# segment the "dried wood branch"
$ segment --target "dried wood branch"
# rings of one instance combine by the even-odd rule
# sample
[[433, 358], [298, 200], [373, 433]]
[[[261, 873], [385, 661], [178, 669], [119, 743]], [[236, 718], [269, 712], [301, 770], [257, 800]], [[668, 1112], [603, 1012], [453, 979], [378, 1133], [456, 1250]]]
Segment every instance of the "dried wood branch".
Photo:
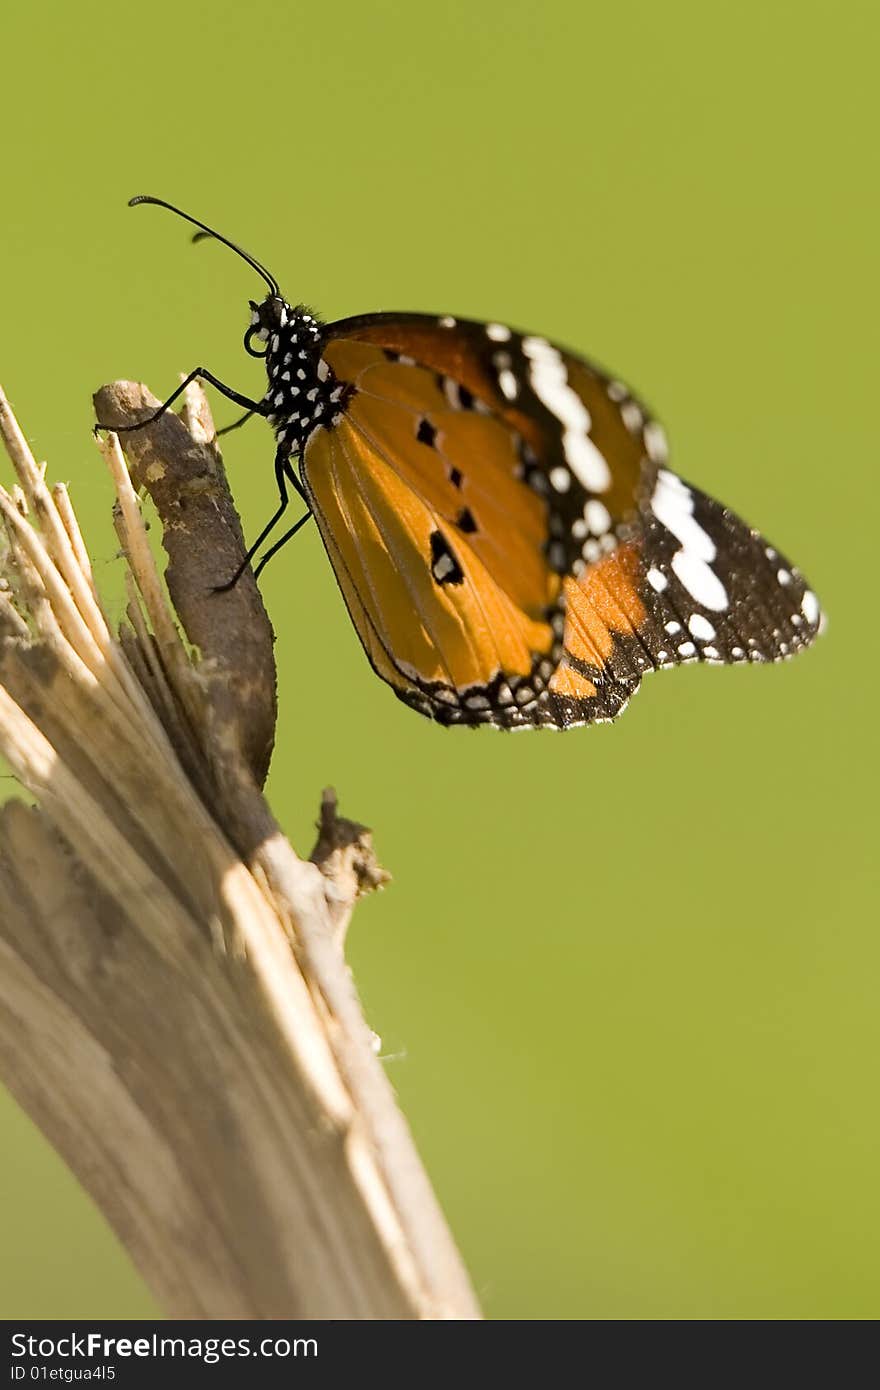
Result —
[[[7, 544], [0, 595], [0, 749], [37, 805], [11, 800], [0, 812], [0, 1063], [4, 1079], [102, 1208], [169, 1316], [387, 1318], [480, 1316], [470, 1285], [373, 1046], [341, 948], [355, 898], [385, 881], [365, 828], [337, 816], [333, 793], [325, 793], [314, 859], [300, 860], [283, 836], [261, 792], [274, 739], [276, 704], [271, 628], [250, 574], [227, 595], [210, 590], [239, 564], [244, 548], [204, 395], [195, 388], [181, 412], [124, 438], [129, 468], [114, 434], [102, 446], [117, 493], [116, 521], [129, 575], [127, 620], [115, 634], [102, 609], [70, 499], [60, 484], [49, 489], [1, 392], [0, 429], [19, 482], [0, 499]], [[141, 386], [118, 382], [95, 397], [100, 420], [119, 426], [144, 418], [157, 401]], [[147, 541], [136, 492], [148, 490], [162, 522], [171, 610]]]

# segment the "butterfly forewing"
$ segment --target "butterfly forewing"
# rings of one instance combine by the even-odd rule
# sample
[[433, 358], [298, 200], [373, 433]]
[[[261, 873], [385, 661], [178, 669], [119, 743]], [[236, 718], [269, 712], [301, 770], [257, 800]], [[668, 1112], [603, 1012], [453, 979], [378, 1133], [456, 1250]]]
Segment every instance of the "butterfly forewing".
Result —
[[[582, 518], [585, 499], [598, 498], [615, 526], [631, 515], [656, 463], [666, 460], [662, 430], [628, 388], [592, 364], [539, 337], [517, 333], [502, 325], [416, 315], [380, 314], [340, 321], [330, 327], [331, 340], [375, 344], [390, 360], [403, 366], [416, 363], [434, 372], [436, 384], [451, 408], [464, 416], [488, 411], [503, 420], [516, 439], [522, 477], [530, 486], [552, 500], [558, 513], [573, 522]], [[335, 350], [331, 345], [325, 355], [332, 364]]]

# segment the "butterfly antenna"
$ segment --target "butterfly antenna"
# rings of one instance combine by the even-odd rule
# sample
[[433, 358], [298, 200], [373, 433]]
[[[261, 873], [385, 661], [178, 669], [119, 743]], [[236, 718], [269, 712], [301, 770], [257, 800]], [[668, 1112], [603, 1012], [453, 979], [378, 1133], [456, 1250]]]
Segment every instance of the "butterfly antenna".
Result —
[[194, 217], [166, 201], [147, 195], [138, 195], [129, 200], [128, 206], [132, 207], [141, 204], [151, 204], [167, 209], [201, 230], [192, 240], [197, 241], [206, 237], [215, 239], [233, 251], [256, 271], [264, 280], [274, 296], [281, 297], [281, 293], [277, 282], [262, 264], [236, 244]]

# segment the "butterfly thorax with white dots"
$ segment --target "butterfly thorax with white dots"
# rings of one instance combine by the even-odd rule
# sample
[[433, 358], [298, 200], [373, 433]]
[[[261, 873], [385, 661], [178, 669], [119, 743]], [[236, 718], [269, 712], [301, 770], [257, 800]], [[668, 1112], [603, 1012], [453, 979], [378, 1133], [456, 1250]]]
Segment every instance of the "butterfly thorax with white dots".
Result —
[[251, 334], [266, 343], [265, 360], [268, 384], [263, 403], [265, 417], [274, 430], [279, 444], [287, 454], [301, 454], [311, 433], [320, 426], [329, 426], [340, 412], [346, 388], [338, 382], [323, 357], [324, 325], [304, 306], [291, 306], [279, 297], [270, 296], [258, 306], [252, 307]]

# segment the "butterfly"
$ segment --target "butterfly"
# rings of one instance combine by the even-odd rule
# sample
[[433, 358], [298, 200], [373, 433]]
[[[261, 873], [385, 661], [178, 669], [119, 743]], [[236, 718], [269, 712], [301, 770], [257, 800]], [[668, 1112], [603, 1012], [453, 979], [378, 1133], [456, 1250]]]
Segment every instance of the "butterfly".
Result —
[[262, 400], [251, 400], [199, 367], [140, 428], [163, 413], [195, 377], [210, 383], [248, 413], [266, 420], [275, 433], [279, 506], [226, 588], [237, 581], [298, 494], [306, 511], [265, 553], [254, 574], [314, 515], [347, 609], [373, 669], [407, 705], [444, 725], [568, 728], [616, 718], [648, 672], [684, 664], [766, 662], [790, 657], [811, 643], [824, 624], [819, 602], [799, 571], [745, 521], [670, 470], [664, 430], [629, 388], [588, 361], [544, 338], [492, 323], [410, 313], [374, 313], [326, 324], [303, 305], [290, 305], [265, 267], [234, 243], [165, 201], [143, 195], [131, 201], [166, 207], [240, 255], [262, 276], [270, 292], [252, 308], [244, 349], [264, 359], [269, 386]]

